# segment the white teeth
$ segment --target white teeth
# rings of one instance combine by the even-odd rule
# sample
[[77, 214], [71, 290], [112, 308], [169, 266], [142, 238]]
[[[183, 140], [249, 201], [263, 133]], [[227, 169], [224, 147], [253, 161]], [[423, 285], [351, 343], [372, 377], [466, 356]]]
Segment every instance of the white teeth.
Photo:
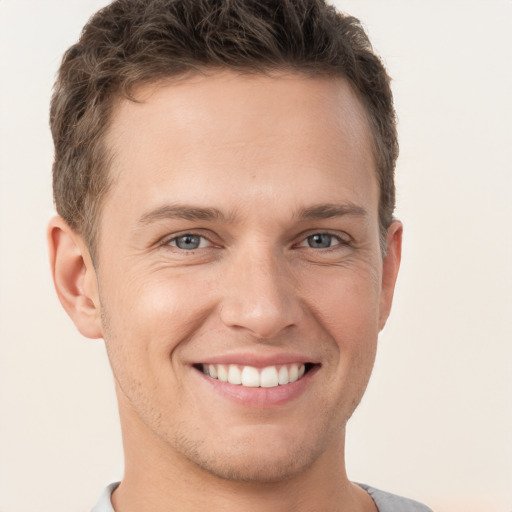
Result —
[[264, 368], [261, 372], [261, 387], [275, 387], [279, 385], [278, 378], [278, 374], [277, 370], [275, 366], [274, 366]]
[[245, 387], [259, 387], [270, 388], [294, 382], [303, 377], [305, 373], [305, 364], [297, 364], [283, 365], [279, 367], [273, 366], [269, 366], [260, 370], [251, 366], [240, 366], [233, 364], [228, 365], [203, 364], [202, 369], [203, 373], [222, 382], [228, 382], [235, 385], [241, 385]]
[[298, 370], [298, 366], [297, 364], [293, 364], [290, 366], [289, 373], [289, 382], [292, 383], [299, 379]]
[[229, 365], [228, 375], [227, 379], [229, 383], [237, 385], [239, 385], [242, 383], [241, 376], [241, 372], [237, 365]]
[[279, 371], [278, 376], [278, 381], [280, 385], [288, 384], [289, 382], [289, 374], [288, 369], [286, 366], [282, 366]]
[[241, 380], [243, 386], [250, 387], [260, 387], [260, 375], [257, 369], [249, 366], [245, 366], [242, 371]]
[[217, 379], [223, 382], [227, 382], [228, 380], [228, 374], [226, 369], [224, 365], [218, 365], [217, 368]]
[[211, 365], [211, 363], [208, 367], [210, 377], [216, 378], [218, 377], [217, 370], [215, 367], [215, 365]]

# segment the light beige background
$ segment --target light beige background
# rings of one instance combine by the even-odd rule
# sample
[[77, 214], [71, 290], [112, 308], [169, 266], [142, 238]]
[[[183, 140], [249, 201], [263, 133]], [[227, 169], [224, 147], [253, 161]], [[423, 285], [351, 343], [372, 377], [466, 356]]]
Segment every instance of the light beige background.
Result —
[[[406, 226], [403, 265], [392, 318], [381, 337], [380, 350], [370, 388], [348, 429], [348, 467], [351, 478], [425, 501], [438, 512], [512, 512], [512, 2], [508, 0], [399, 0], [338, 0], [338, 7], [361, 18], [394, 78], [394, 89], [400, 122], [401, 152], [398, 168], [398, 214]], [[102, 342], [82, 339], [60, 307], [52, 289], [45, 247], [45, 224], [52, 214], [51, 187], [52, 144], [46, 122], [50, 89], [62, 52], [76, 39], [85, 21], [105, 1], [0, 0], [0, 512], [60, 512], [87, 511], [105, 484], [122, 476], [122, 453], [112, 384]]]

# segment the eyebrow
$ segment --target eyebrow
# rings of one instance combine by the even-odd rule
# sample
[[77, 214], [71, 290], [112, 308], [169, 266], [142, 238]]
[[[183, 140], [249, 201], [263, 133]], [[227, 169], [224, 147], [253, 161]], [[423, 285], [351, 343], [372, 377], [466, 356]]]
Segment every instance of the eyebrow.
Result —
[[[200, 207], [176, 204], [170, 204], [161, 206], [143, 214], [139, 220], [139, 224], [147, 225], [155, 221], [169, 219], [196, 220], [210, 221], [219, 220], [225, 221], [231, 219], [232, 215], [228, 217], [219, 209], [211, 207]], [[313, 205], [304, 209], [299, 209], [297, 217], [301, 220], [315, 220], [332, 218], [344, 216], [354, 216], [368, 218], [368, 212], [363, 208], [352, 203], [337, 204], [332, 203]]]
[[298, 217], [302, 220], [315, 220], [332, 218], [344, 216], [353, 216], [367, 218], [369, 215], [367, 211], [363, 207], [350, 203], [339, 204], [331, 203], [326, 204], [319, 204], [308, 207], [299, 211]]
[[215, 220], [226, 220], [225, 215], [219, 210], [215, 208], [206, 208], [183, 205], [171, 204], [159, 207], [142, 215], [139, 220], [139, 224], [148, 224], [154, 221], [169, 219], [198, 220], [210, 221]]

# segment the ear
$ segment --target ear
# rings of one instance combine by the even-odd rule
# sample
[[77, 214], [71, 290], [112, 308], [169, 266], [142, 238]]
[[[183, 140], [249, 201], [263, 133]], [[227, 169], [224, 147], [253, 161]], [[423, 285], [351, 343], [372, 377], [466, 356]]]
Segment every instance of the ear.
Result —
[[382, 286], [381, 291], [379, 319], [379, 329], [382, 330], [385, 325], [390, 313], [394, 292], [395, 285], [400, 265], [401, 257], [403, 227], [401, 222], [397, 221], [393, 221], [388, 230], [386, 240], [387, 240], [386, 253], [383, 257]]
[[50, 220], [47, 233], [50, 261], [54, 284], [60, 302], [80, 332], [88, 338], [102, 338], [100, 307], [97, 278], [95, 270], [88, 249], [80, 236], [75, 232], [68, 225], [59, 215]]

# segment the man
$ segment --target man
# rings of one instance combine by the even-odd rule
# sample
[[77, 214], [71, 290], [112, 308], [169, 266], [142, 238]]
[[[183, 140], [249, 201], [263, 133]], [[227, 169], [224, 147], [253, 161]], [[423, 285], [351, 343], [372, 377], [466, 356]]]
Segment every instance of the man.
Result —
[[51, 261], [58, 297], [82, 334], [91, 338], [104, 337], [116, 384], [125, 455], [123, 482], [109, 486], [93, 511], [143, 512], [215, 510], [392, 512], [429, 510], [421, 504], [347, 480], [344, 458], [345, 425], [364, 393], [374, 361], [378, 334], [388, 317], [400, 261], [402, 225], [393, 219], [394, 199], [393, 171], [397, 155], [395, 120], [388, 77], [359, 23], [317, 0], [242, 1], [118, 0], [96, 14], [87, 24], [78, 43], [64, 55], [52, 101], [51, 124], [55, 143], [54, 194], [58, 215], [48, 226]]

